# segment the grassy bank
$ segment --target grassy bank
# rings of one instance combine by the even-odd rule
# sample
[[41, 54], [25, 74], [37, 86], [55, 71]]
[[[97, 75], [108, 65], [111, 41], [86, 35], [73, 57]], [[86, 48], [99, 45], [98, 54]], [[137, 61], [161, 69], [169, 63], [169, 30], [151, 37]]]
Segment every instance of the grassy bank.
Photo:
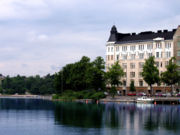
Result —
[[88, 91], [79, 91], [77, 92], [69, 90], [64, 92], [63, 93], [58, 95], [58, 94], [53, 95], [52, 99], [56, 100], [60, 100], [71, 101], [78, 99], [89, 99], [98, 100], [106, 97], [104, 93], [105, 92], [97, 92], [92, 90], [90, 91], [86, 90]]

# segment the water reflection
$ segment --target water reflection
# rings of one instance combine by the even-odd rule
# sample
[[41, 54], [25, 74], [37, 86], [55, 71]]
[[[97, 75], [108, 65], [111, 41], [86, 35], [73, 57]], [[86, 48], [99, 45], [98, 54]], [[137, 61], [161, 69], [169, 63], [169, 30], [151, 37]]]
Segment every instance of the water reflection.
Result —
[[70, 126], [74, 126], [90, 128], [93, 127], [100, 128], [102, 125], [102, 116], [104, 109], [104, 105], [88, 104], [87, 105], [82, 103], [56, 103], [55, 114], [55, 118], [56, 124], [66, 125]]
[[45, 100], [34, 99], [18, 98], [0, 98], [0, 110], [53, 110], [54, 106], [53, 102]]
[[0, 134], [6, 133], [6, 135], [10, 135], [12, 134], [17, 135], [21, 134], [32, 135], [55, 135], [59, 134], [78, 135], [110, 135], [143, 135], [147, 134], [156, 135], [156, 134], [163, 135], [173, 135], [180, 134], [180, 106], [159, 105], [139, 104], [120, 104], [116, 103], [98, 104], [71, 103], [63, 102], [53, 102], [44, 100], [28, 99], [0, 99], [0, 128], [1, 126]]
[[139, 131], [143, 130], [146, 131], [167, 130], [175, 132], [179, 131], [180, 125], [180, 106], [159, 105], [153, 106], [155, 105], [145, 104], [119, 104], [115, 103], [101, 104], [98, 105], [94, 104], [88, 104], [88, 105], [81, 103], [57, 103], [55, 109], [55, 118], [56, 124], [60, 124], [63, 125], [80, 127], [97, 128], [108, 128], [122, 130], [128, 130]]

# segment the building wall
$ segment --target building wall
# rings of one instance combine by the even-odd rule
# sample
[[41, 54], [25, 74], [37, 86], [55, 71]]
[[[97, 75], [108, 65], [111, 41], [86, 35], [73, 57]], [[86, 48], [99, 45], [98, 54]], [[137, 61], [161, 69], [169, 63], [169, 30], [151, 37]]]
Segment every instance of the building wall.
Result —
[[[152, 53], [153, 56], [155, 56], [155, 61], [158, 62], [159, 62], [159, 69], [160, 73], [166, 70], [165, 66], [171, 57], [174, 56], [174, 47], [173, 40], [166, 40], [159, 38], [158, 38], [151, 41], [134, 43], [120, 44], [116, 44], [113, 42], [107, 42], [106, 49], [106, 68], [108, 71], [108, 66], [109, 68], [114, 62], [119, 61], [120, 64], [123, 68], [125, 70], [123, 71], [127, 73], [127, 77], [123, 77], [122, 81], [126, 81], [126, 86], [130, 86], [130, 83], [132, 79], [135, 83], [135, 86], [140, 88], [143, 87], [148, 87], [148, 86], [143, 79], [139, 73], [142, 72], [142, 67], [140, 67], [139, 63], [145, 63], [145, 59], [149, 58], [148, 53]], [[142, 58], [139, 57], [140, 54], [144, 53], [144, 57]], [[156, 52], [159, 52], [160, 57], [158, 59], [157, 56]], [[135, 77], [131, 76], [132, 73], [130, 72], [135, 72]], [[161, 43], [161, 47], [159, 49], [157, 43]], [[139, 83], [139, 81], [143, 81], [143, 85], [141, 86]], [[133, 69], [131, 66], [132, 63], [136, 65], [135, 66]], [[135, 58], [134, 59], [131, 57], [134, 53], [135, 54]], [[154, 48], [150, 49], [148, 47], [149, 45], [153, 47]], [[167, 58], [167, 52], [170, 52], [170, 54]], [[122, 58], [126, 55], [127, 55], [127, 59]], [[134, 48], [131, 46], [135, 46], [135, 50], [131, 50]], [[123, 65], [127, 64], [127, 67]], [[125, 85], [124, 87], [121, 89], [125, 89]], [[127, 51], [126, 49], [127, 46]]]
[[174, 47], [174, 56], [176, 57], [176, 61], [179, 66], [180, 66], [180, 26], [178, 26], [178, 28], [175, 34], [174, 35], [173, 39]]

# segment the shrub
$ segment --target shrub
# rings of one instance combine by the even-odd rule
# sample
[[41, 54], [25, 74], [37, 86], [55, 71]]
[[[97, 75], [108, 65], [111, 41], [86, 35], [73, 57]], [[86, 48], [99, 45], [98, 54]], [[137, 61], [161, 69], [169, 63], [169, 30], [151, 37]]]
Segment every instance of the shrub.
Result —
[[52, 99], [58, 99], [59, 97], [59, 95], [58, 94], [54, 94], [52, 97]]
[[92, 99], [97, 100], [102, 99], [100, 98], [105, 98], [106, 97], [104, 93], [105, 92], [98, 92], [94, 93], [91, 97]]

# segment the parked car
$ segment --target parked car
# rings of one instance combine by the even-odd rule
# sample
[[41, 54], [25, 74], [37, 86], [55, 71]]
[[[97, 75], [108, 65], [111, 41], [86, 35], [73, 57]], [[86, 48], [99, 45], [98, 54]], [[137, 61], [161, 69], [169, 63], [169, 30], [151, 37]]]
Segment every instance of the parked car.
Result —
[[147, 96], [147, 94], [143, 92], [139, 92], [141, 93], [138, 93], [135, 95], [140, 96]]
[[110, 94], [108, 92], [104, 92], [104, 95], [108, 96]]
[[160, 93], [156, 93], [155, 96], [158, 97], [162, 97], [163, 95], [163, 94], [159, 92]]
[[178, 97], [180, 97], [180, 92], [175, 95]]
[[171, 93], [163, 93], [162, 96], [165, 97], [170, 97], [171, 95]]
[[126, 95], [131, 96], [136, 96], [136, 93], [129, 93]]

